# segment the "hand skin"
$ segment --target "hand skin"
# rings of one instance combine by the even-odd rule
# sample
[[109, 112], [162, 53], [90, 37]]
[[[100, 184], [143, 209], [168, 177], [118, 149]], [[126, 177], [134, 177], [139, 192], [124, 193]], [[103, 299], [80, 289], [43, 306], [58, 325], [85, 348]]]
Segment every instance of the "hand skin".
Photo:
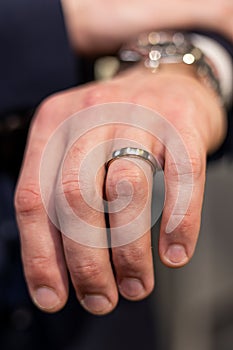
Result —
[[[107, 139], [122, 136], [135, 140], [141, 139], [149, 150], [154, 151], [164, 164], [166, 188], [166, 199], [162, 219], [159, 244], [159, 252], [162, 262], [169, 267], [181, 267], [190, 260], [194, 252], [199, 230], [205, 180], [206, 155], [219, 147], [224, 138], [226, 127], [225, 115], [214, 92], [198, 81], [192, 69], [182, 65], [164, 65], [162, 69], [155, 74], [140, 66], [131, 69], [108, 82], [92, 83], [83, 87], [71, 89], [48, 98], [39, 108], [33, 121], [15, 197], [16, 214], [21, 237], [22, 257], [25, 275], [31, 296], [37, 306], [47, 312], [56, 312], [65, 305], [68, 295], [68, 285], [67, 268], [70, 274], [79, 301], [90, 313], [102, 315], [110, 312], [117, 306], [118, 292], [130, 300], [140, 300], [149, 295], [153, 289], [154, 281], [150, 231], [133, 243], [111, 249], [115, 273], [115, 278], [109, 260], [109, 249], [85, 247], [60, 234], [48, 219], [42, 203], [39, 184], [39, 168], [43, 150], [49, 138], [58, 125], [74, 113], [86, 107], [108, 102], [129, 102], [139, 104], [157, 111], [172, 123], [181, 136], [189, 152], [193, 175], [194, 187], [189, 207], [178, 227], [169, 234], [165, 233], [165, 228], [171, 214], [177, 183], [177, 171], [175, 165], [166, 149], [155, 139], [136, 132], [133, 128], [107, 127], [104, 133], [92, 134], [92, 137], [83, 138], [72, 151], [65, 168], [65, 176], [64, 187], [67, 198], [73, 209], [92, 224], [98, 223], [105, 226], [105, 221], [103, 215], [86, 205], [80, 193], [83, 184], [77, 185], [76, 169], [86, 151], [94, 145]], [[116, 184], [122, 179], [130, 181], [137, 195], [133, 199], [133, 205], [118, 214], [110, 214], [110, 223], [112, 227], [122, 222], [140, 208], [150, 189], [143, 173], [135, 164], [122, 159], [113, 162], [109, 167], [105, 185], [107, 199], [111, 201], [116, 197]], [[95, 184], [101, 193], [105, 174], [100, 173]], [[92, 191], [93, 185], [89, 184], [83, 190]], [[143, 160], [141, 166], [146, 168], [148, 166]]]
[[72, 44], [75, 50], [88, 54], [110, 52], [116, 50], [122, 42], [126, 42], [131, 36], [136, 36], [140, 33], [153, 30], [171, 29], [172, 30], [198, 29], [211, 30], [226, 36], [229, 40], [233, 41], [233, 4], [232, 0], [208, 0], [204, 1], [168, 0], [160, 1], [148, 0], [144, 1], [138, 0], [94, 0], [62, 0], [62, 4], [68, 31]]

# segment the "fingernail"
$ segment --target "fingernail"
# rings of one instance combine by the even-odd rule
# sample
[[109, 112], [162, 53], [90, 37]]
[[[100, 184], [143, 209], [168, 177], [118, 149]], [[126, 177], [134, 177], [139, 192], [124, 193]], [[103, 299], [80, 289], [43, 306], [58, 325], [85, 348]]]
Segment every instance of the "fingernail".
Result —
[[36, 305], [40, 308], [49, 310], [55, 308], [60, 302], [60, 300], [58, 296], [55, 291], [51, 288], [47, 287], [39, 287], [41, 288], [37, 289], [33, 297], [33, 299]]
[[112, 309], [112, 305], [108, 299], [105, 296], [101, 295], [85, 295], [85, 296], [81, 301], [82, 306], [87, 310], [92, 313], [96, 313], [99, 314], [107, 312], [111, 310]]
[[187, 254], [185, 249], [184, 246], [183, 246], [179, 244], [173, 244], [169, 246], [167, 251], [165, 254], [165, 258], [170, 262], [174, 264], [184, 263], [184, 262], [188, 260]]
[[127, 296], [132, 298], [139, 297], [145, 294], [145, 291], [143, 286], [140, 280], [135, 278], [126, 278], [122, 280], [119, 286], [119, 288], [123, 295]]

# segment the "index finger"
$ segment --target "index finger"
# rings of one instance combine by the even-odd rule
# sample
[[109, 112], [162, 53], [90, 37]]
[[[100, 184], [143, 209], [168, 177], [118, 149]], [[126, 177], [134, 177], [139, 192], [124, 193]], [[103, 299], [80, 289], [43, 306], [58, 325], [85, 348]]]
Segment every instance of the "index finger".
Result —
[[58, 310], [63, 307], [67, 299], [68, 293], [68, 280], [63, 250], [60, 235], [57, 229], [49, 220], [42, 201], [39, 182], [40, 163], [44, 147], [48, 139], [54, 128], [54, 123], [49, 122], [49, 117], [56, 113], [55, 103], [50, 102], [44, 104], [38, 112], [30, 132], [25, 154], [22, 168], [15, 195], [15, 201], [16, 215], [20, 233], [22, 258], [25, 276], [31, 297], [37, 306], [46, 311], [53, 312]]

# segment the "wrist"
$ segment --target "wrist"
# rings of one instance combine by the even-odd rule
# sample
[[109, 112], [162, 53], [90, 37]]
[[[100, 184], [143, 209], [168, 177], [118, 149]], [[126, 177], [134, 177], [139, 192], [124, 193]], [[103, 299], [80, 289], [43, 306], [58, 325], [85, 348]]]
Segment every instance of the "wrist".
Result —
[[110, 34], [110, 38], [108, 38], [108, 33], [101, 26], [101, 18], [103, 17], [103, 22], [106, 18], [97, 13], [93, 9], [94, 6], [91, 0], [61, 0], [66, 27], [71, 46], [76, 51], [82, 54], [87, 55], [94, 55], [100, 52], [104, 53], [107, 52], [114, 52], [120, 46], [121, 41], [116, 38], [113, 41]]

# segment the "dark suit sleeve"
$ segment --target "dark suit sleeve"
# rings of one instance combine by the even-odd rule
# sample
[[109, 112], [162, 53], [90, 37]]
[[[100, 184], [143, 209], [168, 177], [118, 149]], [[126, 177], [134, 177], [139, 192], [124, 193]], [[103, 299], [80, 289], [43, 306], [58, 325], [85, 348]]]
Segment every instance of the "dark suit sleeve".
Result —
[[31, 108], [38, 104], [42, 99], [52, 93], [72, 86], [77, 83], [76, 72], [77, 74], [77, 60], [70, 47], [67, 36], [61, 7], [60, 0], [1, 0], [0, 7], [0, 109], [1, 113], [26, 108]]

